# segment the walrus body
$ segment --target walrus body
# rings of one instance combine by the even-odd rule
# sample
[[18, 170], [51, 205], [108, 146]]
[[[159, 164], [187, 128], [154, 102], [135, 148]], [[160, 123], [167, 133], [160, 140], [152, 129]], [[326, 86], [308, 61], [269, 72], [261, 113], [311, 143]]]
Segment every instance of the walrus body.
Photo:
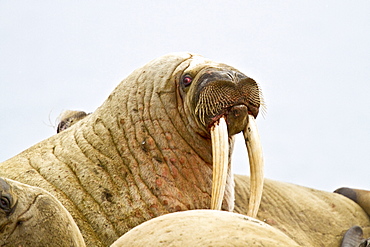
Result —
[[263, 246], [269, 246], [294, 247], [299, 245], [280, 231], [262, 222], [244, 215], [229, 212], [212, 210], [192, 210], [188, 211], [172, 213], [152, 219], [134, 228], [117, 240], [111, 247], [129, 247], [134, 246], [138, 247], [151, 246], [164, 247], [187, 246], [199, 247], [201, 246], [224, 247]]
[[[265, 222], [284, 233], [301, 246], [340, 246], [344, 233], [352, 226], [357, 225], [363, 227], [365, 236], [370, 236], [370, 224], [369, 215], [357, 204], [349, 199], [335, 193], [327, 192], [292, 184], [265, 179], [264, 193], [257, 219]], [[235, 191], [236, 195], [235, 212], [245, 214], [247, 210], [249, 179], [245, 176], [237, 175], [235, 178]]]
[[245, 176], [235, 175], [235, 191], [236, 195], [235, 210], [238, 214], [233, 214], [225, 212], [205, 210], [197, 211], [191, 211], [170, 214], [152, 219], [132, 229], [113, 244], [114, 247], [135, 246], [265, 246], [315, 246], [335, 247], [340, 246], [343, 236], [347, 229], [354, 225], [362, 226], [366, 237], [370, 235], [370, 223], [368, 215], [356, 203], [338, 194], [321, 191], [292, 184], [265, 179], [264, 193], [257, 219], [251, 219], [244, 216], [248, 210], [249, 186], [249, 178]]
[[[87, 246], [102, 246], [111, 244], [120, 236], [137, 225], [154, 217], [173, 212], [194, 209], [205, 209], [210, 208], [212, 180], [212, 148], [208, 126], [220, 116], [228, 114], [232, 106], [232, 93], [237, 91], [237, 104], [242, 104], [243, 114], [252, 114], [257, 117], [259, 105], [259, 89], [255, 82], [230, 66], [214, 62], [196, 55], [185, 53], [166, 55], [151, 62], [129, 75], [113, 92], [101, 107], [69, 128], [39, 143], [18, 155], [0, 164], [0, 175], [28, 184], [46, 189], [61, 201], [76, 221], [85, 239]], [[228, 84], [228, 90], [218, 90], [218, 92], [231, 94], [227, 97], [219, 94], [218, 98], [206, 98], [206, 94], [189, 85], [199, 80], [198, 88], [203, 88], [208, 84], [222, 83], [235, 80], [235, 85], [241, 82], [248, 87], [234, 89]], [[222, 209], [232, 210], [234, 204], [232, 175], [229, 170]], [[197, 104], [196, 100], [201, 97], [209, 102], [218, 100], [222, 102], [214, 108], [207, 104]], [[233, 126], [231, 117], [228, 126], [233, 132], [241, 130]], [[251, 90], [252, 94], [240, 95], [245, 90]], [[234, 142], [230, 135], [230, 143]]]
[[74, 246], [78, 247], [85, 246], [82, 236], [77, 226], [68, 212], [57, 199], [44, 190], [7, 179], [0, 178], [0, 246]]

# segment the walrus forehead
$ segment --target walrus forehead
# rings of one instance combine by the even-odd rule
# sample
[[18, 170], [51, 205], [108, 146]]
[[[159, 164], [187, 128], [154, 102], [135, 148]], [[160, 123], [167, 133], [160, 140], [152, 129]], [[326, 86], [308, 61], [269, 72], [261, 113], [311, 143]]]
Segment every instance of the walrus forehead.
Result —
[[188, 61], [189, 65], [187, 67], [183, 72], [183, 74], [189, 74], [193, 76], [194, 77], [198, 77], [208, 69], [223, 70], [230, 70], [237, 71], [236, 69], [232, 67], [225, 64], [219, 63], [213, 61], [198, 55], [193, 55]]
[[[161, 60], [163, 60], [163, 63], [166, 67], [163, 69], [171, 69], [171, 65], [168, 63], [173, 61], [176, 65], [174, 70], [172, 74], [174, 75], [185, 74], [195, 74], [202, 69], [207, 65], [216, 65], [216, 63], [200, 55], [191, 53], [173, 53], [175, 54], [170, 54], [166, 56], [161, 57]], [[172, 60], [175, 58], [179, 58], [180, 62], [180, 63], [177, 64], [178, 60]], [[172, 59], [169, 58], [174, 58]]]
[[202, 88], [203, 87], [210, 82], [231, 82], [236, 83], [242, 80], [247, 80], [245, 81], [249, 84], [253, 84], [253, 86], [256, 86], [256, 82], [248, 81], [249, 77], [235, 69], [231, 67], [228, 67], [224, 66], [226, 67], [207, 67], [205, 68], [201, 71], [196, 79], [198, 86], [198, 87]]
[[170, 69], [171, 67], [168, 63], [171, 59], [168, 57], [177, 57], [177, 56], [181, 57], [181, 63], [177, 64], [172, 73], [171, 77], [179, 79], [182, 75], [190, 75], [194, 78], [201, 74], [204, 69], [208, 68], [212, 68], [236, 70], [236, 69], [229, 66], [225, 64], [215, 62], [200, 55], [189, 53], [178, 53], [180, 54], [175, 53], [170, 56], [165, 56], [160, 60], [164, 60], [168, 61], [168, 62], [163, 64], [167, 65], [165, 69]]

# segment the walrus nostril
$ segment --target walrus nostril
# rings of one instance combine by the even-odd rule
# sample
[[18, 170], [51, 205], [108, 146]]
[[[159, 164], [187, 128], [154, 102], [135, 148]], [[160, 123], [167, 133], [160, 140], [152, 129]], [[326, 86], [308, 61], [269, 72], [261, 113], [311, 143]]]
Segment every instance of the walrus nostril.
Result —
[[[230, 115], [229, 117], [236, 119], [242, 118], [241, 122], [244, 122], [244, 126], [232, 132], [237, 133], [243, 130], [245, 126], [245, 120], [249, 110], [249, 114], [256, 118], [258, 114], [260, 106], [263, 105], [263, 100], [261, 91], [257, 83], [251, 78], [250, 78], [236, 70], [221, 70], [218, 68], [208, 68], [203, 75], [196, 79], [195, 78], [197, 87], [195, 98], [194, 96], [195, 113], [198, 117], [201, 124], [210, 128], [220, 117]], [[238, 107], [244, 108], [240, 106], [245, 105], [248, 109], [247, 112], [243, 109], [240, 113]], [[229, 126], [230, 121], [228, 121], [228, 128]], [[233, 107], [238, 106], [237, 109]]]

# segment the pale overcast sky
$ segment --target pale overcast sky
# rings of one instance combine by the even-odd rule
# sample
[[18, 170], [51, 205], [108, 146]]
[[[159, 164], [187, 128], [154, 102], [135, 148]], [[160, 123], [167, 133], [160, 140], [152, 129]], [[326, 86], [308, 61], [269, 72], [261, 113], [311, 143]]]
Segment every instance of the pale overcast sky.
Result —
[[[265, 173], [267, 178], [294, 183], [318, 189], [331, 191], [342, 186], [370, 189], [370, 17], [370, 4], [369, 0], [357, 1], [299, 1], [295, 0], [273, 1], [172, 1], [65, 1], [26, 1], [0, 0], [0, 162], [57, 133], [51, 126], [60, 112], [66, 109], [76, 109], [91, 112], [100, 106], [119, 82], [134, 70], [155, 58], [171, 52], [184, 51], [194, 52], [219, 62], [224, 62], [237, 68], [260, 83], [267, 103], [267, 115], [257, 117], [265, 155]], [[234, 171], [240, 174], [248, 174], [246, 153], [238, 142], [234, 157]]]

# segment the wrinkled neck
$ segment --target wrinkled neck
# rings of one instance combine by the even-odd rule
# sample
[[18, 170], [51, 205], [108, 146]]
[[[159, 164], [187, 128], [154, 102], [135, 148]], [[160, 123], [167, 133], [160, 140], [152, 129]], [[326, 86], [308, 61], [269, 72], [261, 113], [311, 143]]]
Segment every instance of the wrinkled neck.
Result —
[[142, 181], [146, 184], [147, 192], [156, 196], [161, 204], [169, 211], [175, 211], [202, 208], [209, 208], [212, 183], [212, 149], [210, 139], [204, 138], [191, 130], [183, 109], [179, 102], [176, 85], [170, 85], [165, 88], [157, 86], [158, 82], [150, 81], [154, 79], [141, 73], [135, 77], [123, 82], [111, 95], [107, 101], [96, 113], [104, 121], [104, 125], [111, 129], [113, 141], [116, 144], [128, 173], [134, 174], [135, 182]]

